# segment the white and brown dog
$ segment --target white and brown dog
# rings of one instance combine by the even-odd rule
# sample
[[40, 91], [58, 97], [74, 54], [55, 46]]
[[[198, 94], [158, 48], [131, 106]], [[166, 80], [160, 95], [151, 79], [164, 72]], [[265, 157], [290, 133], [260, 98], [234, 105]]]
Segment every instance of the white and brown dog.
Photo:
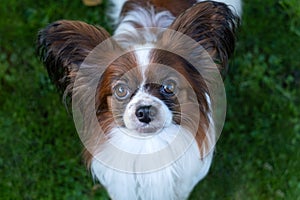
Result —
[[205, 1], [181, 0], [113, 0], [114, 7], [109, 12], [117, 25], [113, 37], [101, 27], [89, 25], [83, 22], [63, 20], [55, 22], [39, 32], [38, 41], [39, 53], [53, 82], [64, 92], [64, 96], [71, 97], [75, 124], [86, 149], [84, 157], [95, 178], [103, 184], [113, 200], [164, 200], [187, 199], [194, 186], [207, 174], [211, 164], [215, 144], [224, 121], [224, 94], [219, 96], [222, 79], [227, 69], [228, 61], [234, 50], [235, 42], [235, 33], [241, 14], [241, 0]]

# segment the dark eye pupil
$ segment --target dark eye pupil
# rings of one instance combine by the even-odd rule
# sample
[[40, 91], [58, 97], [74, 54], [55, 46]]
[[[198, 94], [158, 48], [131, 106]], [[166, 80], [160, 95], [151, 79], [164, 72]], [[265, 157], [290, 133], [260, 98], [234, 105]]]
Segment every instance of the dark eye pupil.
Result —
[[126, 93], [126, 91], [124, 87], [120, 86], [120, 88], [119, 86], [117, 91], [119, 96], [124, 96]]
[[116, 87], [115, 91], [115, 95], [119, 98], [126, 98], [128, 94], [129, 93], [127, 88], [125, 86], [121, 85], [120, 85]]
[[169, 82], [164, 85], [163, 86], [164, 92], [168, 94], [173, 94], [175, 90], [175, 84], [173, 82]]
[[125, 89], [123, 87], [119, 87], [118, 89], [118, 93], [121, 94], [121, 95], [125, 93]]
[[164, 88], [167, 93], [172, 93], [173, 91], [173, 85], [166, 85]]

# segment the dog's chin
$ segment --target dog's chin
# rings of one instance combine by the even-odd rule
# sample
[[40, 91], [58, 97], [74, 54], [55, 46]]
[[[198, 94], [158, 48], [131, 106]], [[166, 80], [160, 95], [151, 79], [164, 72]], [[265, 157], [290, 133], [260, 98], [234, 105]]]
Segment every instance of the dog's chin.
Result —
[[155, 126], [151, 124], [144, 124], [140, 123], [142, 124], [137, 124], [135, 128], [131, 128], [125, 127], [127, 129], [126, 134], [128, 134], [132, 136], [143, 137], [150, 137], [154, 135], [159, 134], [165, 128], [162, 126]]

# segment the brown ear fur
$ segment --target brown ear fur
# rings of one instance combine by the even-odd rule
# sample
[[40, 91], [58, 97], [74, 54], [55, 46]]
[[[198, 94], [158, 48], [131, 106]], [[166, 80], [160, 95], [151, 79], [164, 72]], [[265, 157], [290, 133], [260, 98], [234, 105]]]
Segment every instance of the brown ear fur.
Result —
[[210, 55], [217, 65], [220, 71], [223, 76], [225, 75], [227, 70], [228, 60], [234, 50], [235, 44], [235, 31], [239, 20], [231, 11], [228, 6], [222, 3], [209, 1], [196, 4], [178, 17], [173, 23], [170, 27], [170, 29], [176, 30], [189, 36], [198, 42]]
[[60, 20], [49, 25], [38, 33], [38, 53], [47, 69], [49, 76], [58, 88], [64, 92], [70, 94], [72, 89], [73, 82], [77, 72], [81, 64], [89, 53], [99, 44], [106, 39], [110, 37], [109, 33], [101, 27], [97, 27], [78, 21]]

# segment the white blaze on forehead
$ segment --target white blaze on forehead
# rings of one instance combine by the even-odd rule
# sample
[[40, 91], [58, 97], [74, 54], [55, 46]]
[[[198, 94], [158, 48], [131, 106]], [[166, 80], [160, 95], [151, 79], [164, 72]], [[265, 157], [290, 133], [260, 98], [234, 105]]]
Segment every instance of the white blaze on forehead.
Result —
[[151, 54], [153, 47], [154, 46], [150, 44], [146, 44], [146, 45], [135, 46], [134, 48], [134, 52], [137, 60], [137, 64], [140, 69], [142, 73], [143, 79], [143, 83], [145, 82], [146, 76], [145, 74], [146, 70], [150, 63], [151, 59]]

